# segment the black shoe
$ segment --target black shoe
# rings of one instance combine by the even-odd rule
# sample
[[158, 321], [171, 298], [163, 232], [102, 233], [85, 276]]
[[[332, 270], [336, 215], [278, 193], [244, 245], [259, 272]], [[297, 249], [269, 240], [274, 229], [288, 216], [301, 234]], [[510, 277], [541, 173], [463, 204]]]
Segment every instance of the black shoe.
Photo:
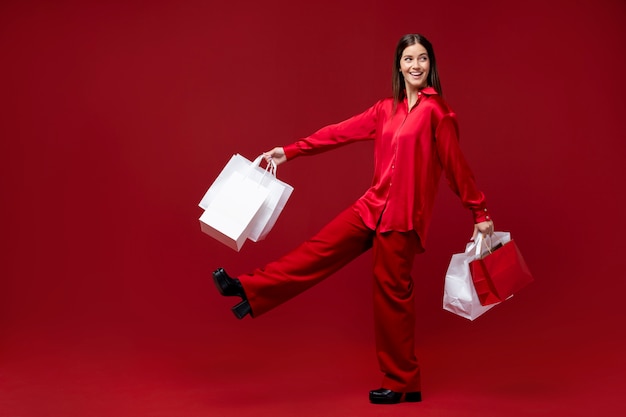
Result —
[[370, 391], [369, 395], [369, 399], [371, 403], [376, 404], [394, 404], [398, 403], [402, 401], [409, 402], [421, 402], [421, 392], [410, 392], [404, 393], [400, 392], [396, 392], [388, 389], [381, 388], [376, 390]]
[[223, 268], [219, 268], [213, 272], [213, 279], [216, 286], [221, 295], [226, 296], [239, 296], [246, 299], [245, 293], [241, 284], [239, 280], [230, 277]]
[[221, 295], [226, 296], [240, 296], [243, 300], [231, 309], [237, 318], [240, 319], [244, 318], [246, 315], [251, 314], [251, 308], [242, 285], [238, 279], [230, 277], [223, 268], [219, 268], [213, 272], [213, 279], [216, 286]]

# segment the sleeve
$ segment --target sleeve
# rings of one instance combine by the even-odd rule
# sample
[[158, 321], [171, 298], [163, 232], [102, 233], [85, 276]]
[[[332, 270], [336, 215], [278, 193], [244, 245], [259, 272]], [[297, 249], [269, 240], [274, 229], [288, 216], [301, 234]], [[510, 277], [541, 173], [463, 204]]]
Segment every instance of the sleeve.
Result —
[[486, 199], [483, 193], [477, 188], [474, 176], [460, 149], [459, 143], [458, 124], [454, 113], [448, 113], [442, 117], [436, 129], [435, 137], [437, 152], [445, 173], [447, 181], [451, 189], [459, 196], [464, 207], [468, 208], [472, 211], [475, 223], [492, 220], [486, 206]]
[[310, 136], [301, 139], [289, 145], [283, 147], [287, 159], [290, 160], [298, 156], [307, 155], [312, 155], [324, 152], [357, 141], [374, 139], [376, 132], [380, 101], [364, 112], [339, 123], [326, 126], [322, 128]]

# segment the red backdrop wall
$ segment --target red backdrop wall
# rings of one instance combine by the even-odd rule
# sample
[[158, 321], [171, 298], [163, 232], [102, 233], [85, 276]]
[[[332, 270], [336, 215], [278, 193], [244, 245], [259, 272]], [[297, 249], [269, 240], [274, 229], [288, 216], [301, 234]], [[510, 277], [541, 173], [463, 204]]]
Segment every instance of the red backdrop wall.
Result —
[[296, 188], [270, 237], [237, 253], [200, 233], [197, 202], [234, 152], [250, 158], [361, 111], [389, 93], [394, 44], [403, 33], [423, 32], [435, 45], [446, 98], [459, 115], [462, 146], [488, 201], [498, 230], [511, 230], [534, 274], [537, 282], [472, 324], [441, 309], [442, 283], [450, 254], [461, 251], [472, 232], [471, 217], [442, 181], [426, 254], [418, 257], [415, 268], [418, 293], [420, 347], [458, 354], [458, 347], [471, 346], [487, 358], [491, 349], [507, 351], [520, 367], [549, 368], [582, 383], [592, 376], [604, 385], [607, 398], [624, 383], [623, 294], [626, 290], [622, 236], [624, 232], [624, 132], [626, 51], [625, 4], [619, 0], [587, 1], [473, 2], [338, 1], [299, 2], [272, 0], [268, 2], [68, 2], [4, 1], [0, 7], [1, 80], [0, 143], [2, 238], [0, 270], [0, 350], [5, 366], [62, 349], [82, 356], [101, 351], [195, 357], [214, 354], [236, 355], [240, 345], [255, 341], [263, 355], [280, 355], [273, 346], [294, 350], [330, 346], [370, 346], [372, 357], [365, 355], [373, 389], [377, 382], [371, 327], [371, 275], [368, 253], [308, 293], [261, 318], [236, 322], [229, 311], [230, 301], [218, 297], [209, 276], [218, 265], [237, 275], [271, 260], [303, 241], [364, 192], [372, 176], [372, 144], [355, 144], [312, 158], [302, 158], [279, 167], [278, 176]]

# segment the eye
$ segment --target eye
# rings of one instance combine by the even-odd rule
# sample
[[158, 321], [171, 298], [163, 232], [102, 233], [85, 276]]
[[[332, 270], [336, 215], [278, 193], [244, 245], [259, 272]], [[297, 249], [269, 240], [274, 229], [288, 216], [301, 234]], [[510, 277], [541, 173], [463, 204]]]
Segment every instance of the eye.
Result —
[[428, 59], [428, 57], [426, 56], [421, 56], [419, 59], [420, 62], [426, 62]]
[[404, 57], [404, 61], [407, 62], [409, 62], [413, 59], [410, 57]]

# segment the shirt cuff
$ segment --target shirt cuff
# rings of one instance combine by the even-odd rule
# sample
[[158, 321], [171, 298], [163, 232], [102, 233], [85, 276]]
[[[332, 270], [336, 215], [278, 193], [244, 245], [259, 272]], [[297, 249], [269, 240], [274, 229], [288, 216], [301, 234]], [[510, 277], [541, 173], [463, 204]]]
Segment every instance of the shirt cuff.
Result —
[[286, 160], [290, 160], [298, 156], [299, 152], [299, 148], [296, 143], [292, 143], [292, 144], [284, 146], [283, 145], [283, 150], [285, 154]]
[[475, 223], [478, 223], [492, 220], [487, 208], [481, 208], [479, 209], [473, 210], [474, 220]]

